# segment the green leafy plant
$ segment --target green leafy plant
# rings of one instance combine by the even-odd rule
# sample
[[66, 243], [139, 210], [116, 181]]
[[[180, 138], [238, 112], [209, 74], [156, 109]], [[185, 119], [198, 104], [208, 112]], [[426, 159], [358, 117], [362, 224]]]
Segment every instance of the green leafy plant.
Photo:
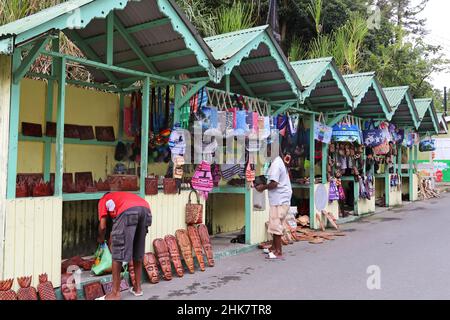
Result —
[[253, 18], [253, 3], [250, 5], [240, 1], [234, 1], [231, 6], [223, 6], [217, 10], [216, 32], [219, 34], [242, 30], [250, 28], [255, 25], [255, 21]]
[[323, 10], [322, 0], [311, 0], [311, 1], [307, 8], [308, 12], [312, 17], [314, 21], [315, 25], [315, 30], [317, 34], [321, 34], [322, 30], [322, 8]]

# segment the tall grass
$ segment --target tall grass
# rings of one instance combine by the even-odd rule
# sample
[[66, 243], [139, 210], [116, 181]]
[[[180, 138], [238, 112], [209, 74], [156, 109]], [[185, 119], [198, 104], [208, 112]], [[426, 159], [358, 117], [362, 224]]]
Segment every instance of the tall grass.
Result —
[[323, 10], [322, 0], [311, 0], [310, 4], [308, 5], [307, 10], [310, 14], [314, 20], [316, 33], [319, 35], [322, 31], [322, 8]]
[[204, 0], [177, 0], [177, 3], [182, 9], [188, 18], [195, 26], [202, 36], [212, 36], [217, 34], [216, 28], [216, 24], [217, 18], [214, 12], [210, 12], [205, 6]]
[[22, 18], [37, 12], [41, 10], [60, 3], [67, 0], [0, 0], [0, 26], [8, 23]]
[[243, 1], [235, 0], [231, 6], [225, 6], [225, 5], [218, 9], [217, 13], [216, 30], [218, 34], [226, 33], [245, 29], [253, 27], [256, 23], [253, 17], [253, 2], [249, 5]]
[[302, 45], [301, 39], [297, 37], [294, 37], [291, 42], [291, 44], [288, 55], [289, 61], [297, 61], [302, 60], [306, 57], [307, 53], [303, 46]]

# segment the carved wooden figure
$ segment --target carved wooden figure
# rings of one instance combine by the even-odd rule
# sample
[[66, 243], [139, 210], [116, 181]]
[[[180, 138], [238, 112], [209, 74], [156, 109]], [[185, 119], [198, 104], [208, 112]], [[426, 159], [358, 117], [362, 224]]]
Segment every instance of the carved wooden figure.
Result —
[[84, 288], [85, 298], [87, 300], [94, 300], [103, 296], [104, 294], [104, 292], [100, 281], [96, 281], [98, 282], [87, 283], [89, 284], [84, 285], [83, 290]]
[[32, 276], [28, 277], [23, 277], [17, 278], [18, 283], [20, 287], [17, 293], [18, 300], [38, 300], [37, 293], [34, 287], [31, 287]]
[[166, 235], [164, 239], [168, 247], [171, 259], [174, 265], [176, 272], [179, 277], [183, 277], [184, 274], [183, 267], [180, 257], [180, 255], [176, 239], [173, 235]]
[[211, 267], [213, 267], [215, 263], [214, 258], [214, 256], [211, 243], [210, 238], [208, 231], [207, 226], [201, 223], [198, 227], [198, 231], [202, 245], [206, 255], [208, 264]]
[[160, 278], [159, 275], [159, 271], [157, 265], [157, 260], [154, 254], [152, 253], [145, 253], [143, 263], [149, 279], [150, 283], [154, 284], [159, 283]]
[[15, 279], [10, 279], [6, 280], [0, 281], [0, 301], [11, 300], [17, 300], [17, 296], [15, 292], [12, 290], [11, 290], [14, 280]]
[[203, 252], [199, 234], [197, 228], [194, 226], [188, 226], [187, 228], [189, 237], [191, 241], [197, 260], [199, 263], [201, 271], [205, 271], [205, 265], [203, 257]]
[[192, 254], [192, 248], [190, 240], [187, 231], [183, 229], [178, 229], [175, 234], [181, 253], [190, 273], [194, 273], [194, 262]]
[[40, 299], [43, 300], [48, 300], [53, 301], [57, 300], [56, 297], [54, 290], [53, 285], [49, 280], [48, 282], [48, 276], [45, 272], [44, 274], [39, 275], [39, 283], [37, 287], [37, 291], [38, 291]]
[[161, 269], [163, 273], [163, 278], [166, 280], [171, 280], [172, 278], [172, 270], [170, 260], [170, 255], [169, 250], [164, 240], [160, 238], [154, 240], [153, 243], [154, 250], [158, 259]]

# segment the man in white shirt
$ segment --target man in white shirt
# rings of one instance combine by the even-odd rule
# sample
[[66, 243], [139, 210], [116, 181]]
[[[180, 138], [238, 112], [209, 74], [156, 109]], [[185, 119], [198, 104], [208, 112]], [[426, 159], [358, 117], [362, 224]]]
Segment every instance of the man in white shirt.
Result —
[[256, 186], [256, 190], [259, 192], [263, 192], [264, 190], [268, 190], [270, 213], [268, 231], [273, 237], [272, 250], [269, 252], [268, 259], [277, 259], [282, 257], [282, 243], [281, 238], [285, 232], [284, 227], [284, 221], [291, 205], [292, 189], [288, 171], [284, 162], [280, 156], [276, 156], [272, 160], [268, 173], [268, 184], [261, 184]]

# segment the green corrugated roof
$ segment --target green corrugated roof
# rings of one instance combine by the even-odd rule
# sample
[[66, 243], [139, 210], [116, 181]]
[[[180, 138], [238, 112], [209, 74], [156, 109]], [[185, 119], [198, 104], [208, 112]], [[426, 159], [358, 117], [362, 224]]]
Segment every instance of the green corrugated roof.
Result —
[[438, 134], [440, 130], [439, 129], [439, 119], [437, 115], [436, 111], [434, 107], [433, 99], [429, 98], [422, 99], [416, 99], [414, 100], [418, 112], [420, 124], [419, 127], [419, 132], [429, 131], [431, 124], [434, 129], [435, 133]]
[[332, 57], [326, 57], [328, 58], [323, 58], [291, 62], [291, 64], [304, 87], [310, 87], [313, 83], [331, 63], [333, 59]]
[[395, 111], [395, 110], [399, 105], [405, 97], [405, 95], [407, 95], [409, 88], [408, 86], [401, 86], [397, 87], [383, 88], [386, 97], [390, 104], [391, 108]]
[[[302, 93], [302, 103], [305, 103], [307, 99], [313, 104], [311, 101], [313, 93], [318, 87], [322, 80], [328, 72], [331, 72], [332, 79], [336, 82], [336, 85], [342, 94], [342, 98], [346, 104], [351, 108], [353, 107], [353, 101], [351, 93], [332, 57], [325, 57], [323, 58], [313, 59], [291, 62], [292, 67], [302, 83], [304, 87], [304, 91]], [[337, 101], [328, 101], [330, 105]], [[322, 91], [327, 89], [321, 88]]]
[[16, 45], [30, 40], [52, 30], [77, 29], [84, 28], [93, 18], [105, 18], [108, 13], [115, 9], [123, 9], [130, 0], [69, 0], [69, 1], [50, 7], [30, 16], [20, 19], [0, 27], [0, 53], [11, 55]]
[[355, 98], [359, 97], [367, 92], [368, 88], [372, 85], [372, 82], [375, 77], [375, 72], [369, 72], [367, 73], [362, 73], [346, 75], [343, 76], [346, 83], [350, 90], [352, 94]]
[[269, 25], [263, 26], [232, 32], [210, 37], [204, 39], [212, 51], [212, 55], [219, 60], [226, 61], [232, 57], [253, 40], [267, 30]]
[[432, 99], [431, 98], [427, 98], [423, 99], [414, 99], [419, 116], [419, 120], [422, 121], [425, 116], [426, 113], [431, 106], [432, 102]]

